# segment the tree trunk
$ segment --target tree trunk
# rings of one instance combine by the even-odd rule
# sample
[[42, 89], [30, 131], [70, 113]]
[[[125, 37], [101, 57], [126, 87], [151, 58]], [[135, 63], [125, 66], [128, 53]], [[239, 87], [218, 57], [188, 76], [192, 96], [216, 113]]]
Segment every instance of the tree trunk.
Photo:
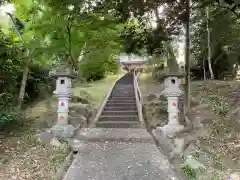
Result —
[[203, 72], [204, 82], [206, 82], [206, 72], [205, 63], [205, 59], [203, 59]]
[[78, 68], [77, 64], [72, 54], [72, 36], [71, 32], [72, 24], [72, 16], [69, 16], [68, 21], [67, 28], [66, 26], [68, 38], [68, 50], [69, 60], [69, 64], [73, 65], [72, 66], [72, 69], [77, 69], [78, 71], [79, 67]]
[[68, 48], [69, 60], [69, 64], [71, 64], [73, 69], [76, 68], [77, 68], [77, 67], [74, 60], [72, 56], [72, 42], [71, 31], [71, 27], [68, 23], [67, 27], [68, 41]]
[[177, 62], [176, 58], [174, 54], [173, 47], [170, 43], [171, 42], [167, 42], [166, 45], [167, 50], [168, 54], [167, 65], [169, 69], [169, 72], [175, 72], [173, 73], [179, 72], [179, 66]]
[[207, 20], [207, 28], [208, 36], [207, 40], [208, 39], [207, 43], [208, 45], [207, 44], [208, 48], [208, 65], [210, 73], [211, 79], [212, 81], [214, 78], [214, 74], [212, 69], [211, 60], [211, 50], [210, 39], [210, 35], [209, 20], [209, 9], [207, 6], [206, 10]]
[[190, 107], [190, 4], [190, 0], [186, 0], [185, 8], [186, 10], [186, 14], [184, 22], [185, 30], [185, 77], [184, 94], [184, 114], [187, 115], [189, 111]]
[[27, 82], [29, 70], [29, 66], [31, 62], [31, 56], [29, 52], [29, 50], [27, 50], [27, 62], [25, 64], [23, 72], [23, 76], [22, 77], [20, 90], [18, 98], [18, 103], [17, 108], [20, 109], [22, 108], [22, 105], [24, 100], [25, 90]]

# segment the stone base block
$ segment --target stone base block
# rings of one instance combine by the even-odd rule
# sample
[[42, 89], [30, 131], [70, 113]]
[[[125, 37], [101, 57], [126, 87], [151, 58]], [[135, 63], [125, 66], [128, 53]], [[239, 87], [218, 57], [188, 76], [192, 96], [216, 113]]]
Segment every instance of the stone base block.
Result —
[[168, 138], [163, 136], [162, 132], [160, 131], [158, 130], [160, 129], [154, 129], [156, 130], [152, 130], [154, 131], [152, 132], [159, 144], [161, 149], [164, 153], [165, 155], [170, 156], [172, 153], [174, 149], [174, 139]]
[[182, 130], [185, 127], [181, 125], [174, 125], [176, 126], [170, 125], [166, 125], [162, 127], [157, 127], [155, 131], [155, 134], [157, 139], [160, 144], [161, 147], [165, 154], [171, 157], [173, 155], [178, 154], [182, 154], [184, 144], [184, 140], [182, 138], [174, 137], [175, 133]]
[[184, 126], [182, 125], [166, 125], [162, 127], [158, 127], [156, 128], [157, 134], [159, 134], [161, 136], [166, 137], [170, 137], [174, 136], [174, 134], [184, 129]]
[[56, 125], [51, 128], [51, 132], [54, 136], [66, 138], [70, 138], [74, 136], [75, 128], [71, 125]]
[[80, 141], [76, 139], [75, 138], [71, 144], [71, 147], [73, 151], [74, 152], [78, 152], [79, 150], [82, 146], [82, 145], [81, 141]]

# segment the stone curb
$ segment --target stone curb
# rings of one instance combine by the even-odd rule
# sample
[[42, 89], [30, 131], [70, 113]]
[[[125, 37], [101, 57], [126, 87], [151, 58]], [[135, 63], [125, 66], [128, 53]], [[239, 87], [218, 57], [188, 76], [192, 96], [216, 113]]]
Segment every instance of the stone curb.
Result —
[[69, 167], [73, 159], [74, 154], [73, 154], [72, 150], [66, 157], [64, 161], [58, 169], [58, 170], [55, 177], [56, 179], [57, 180], [62, 180], [68, 167]]

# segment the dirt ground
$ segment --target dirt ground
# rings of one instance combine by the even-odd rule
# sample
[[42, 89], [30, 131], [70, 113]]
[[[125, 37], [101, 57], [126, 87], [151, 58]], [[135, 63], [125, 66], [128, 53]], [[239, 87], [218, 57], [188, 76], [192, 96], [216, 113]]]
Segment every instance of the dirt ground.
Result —
[[[233, 81], [220, 81], [208, 82], [205, 86], [202, 81], [195, 81], [191, 83], [191, 96], [192, 103], [191, 107], [190, 120], [193, 121], [199, 120], [203, 124], [203, 129], [200, 136], [193, 141], [188, 148], [187, 151], [207, 167], [207, 171], [201, 175], [201, 179], [207, 180], [211, 179], [224, 180], [232, 173], [236, 172], [240, 172], [240, 115], [240, 110], [239, 106], [240, 102], [240, 83]], [[143, 96], [143, 101], [146, 111], [148, 124], [153, 128], [166, 122], [167, 115], [163, 108], [160, 112], [158, 105], [152, 105], [149, 101], [149, 94], [159, 94], [163, 88], [161, 84], [153, 81], [150, 74], [141, 75], [140, 86]]]
[[[63, 162], [65, 158], [70, 151], [70, 149], [66, 142], [60, 140], [61, 146], [55, 147], [51, 145], [44, 144], [38, 141], [38, 135], [41, 131], [53, 126], [56, 122], [57, 101], [56, 97], [51, 97], [45, 100], [35, 103], [29, 107], [24, 112], [23, 126], [11, 131], [8, 135], [0, 136], [0, 180], [55, 180], [55, 175], [59, 167]], [[88, 100], [93, 110], [96, 108], [116, 79], [120, 77], [119, 75], [111, 75], [102, 80], [87, 84], [76, 83], [72, 89], [74, 97], [80, 97]]]
[[64, 143], [59, 147], [55, 147], [38, 142], [37, 134], [43, 129], [48, 127], [48, 122], [52, 124], [55, 120], [54, 105], [57, 106], [56, 101], [52, 100], [52, 101], [49, 105], [49, 101], [42, 101], [36, 104], [32, 107], [26, 110], [26, 118], [24, 123], [24, 126], [13, 131], [5, 138], [1, 140], [0, 145], [0, 179], [13, 180], [49, 180], [54, 179], [54, 177], [59, 165], [63, 162], [65, 158], [70, 151], [69, 147]]

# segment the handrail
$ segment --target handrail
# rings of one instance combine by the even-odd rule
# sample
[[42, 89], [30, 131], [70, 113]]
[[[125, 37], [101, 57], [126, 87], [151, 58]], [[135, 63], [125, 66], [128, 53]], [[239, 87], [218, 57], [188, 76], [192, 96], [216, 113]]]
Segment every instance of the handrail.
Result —
[[141, 127], [144, 128], [145, 128], [145, 125], [143, 117], [142, 106], [142, 99], [141, 92], [139, 86], [139, 78], [140, 72], [136, 71], [140, 68], [138, 66], [136, 69], [135, 67], [133, 74], [134, 88], [136, 101], [138, 113], [139, 118]]

